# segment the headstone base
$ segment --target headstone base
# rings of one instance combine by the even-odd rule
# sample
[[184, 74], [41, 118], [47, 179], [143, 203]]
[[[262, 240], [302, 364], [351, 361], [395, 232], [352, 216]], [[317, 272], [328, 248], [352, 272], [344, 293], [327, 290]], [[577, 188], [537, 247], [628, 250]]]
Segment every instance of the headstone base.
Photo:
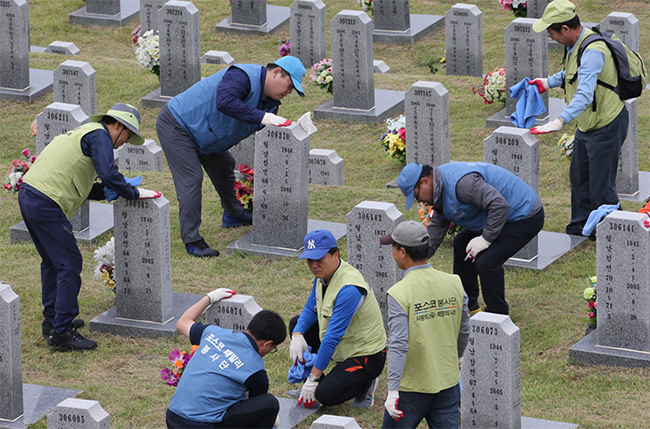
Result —
[[373, 64], [374, 72], [375, 73], [383, 74], [390, 73], [390, 68], [384, 61], [378, 60], [373, 60]]
[[504, 264], [504, 268], [525, 268], [539, 270], [543, 270], [566, 253], [585, 241], [587, 237], [542, 231], [538, 235], [538, 253], [535, 258], [528, 260], [513, 258], [508, 259]]
[[[554, 98], [549, 98], [549, 108], [550, 114], [543, 116], [538, 116], [535, 122], [535, 126], [543, 125], [557, 118], [562, 111], [566, 106], [564, 99]], [[514, 126], [510, 119], [510, 115], [508, 115], [505, 107], [497, 113], [489, 117], [486, 121], [486, 128], [505, 126], [513, 127]]]
[[53, 89], [53, 71], [47, 70], [33, 69], [29, 68], [30, 86], [24, 89], [0, 88], [0, 99], [25, 102], [31, 103], [38, 98]]
[[337, 120], [347, 122], [380, 123], [396, 113], [404, 109], [405, 92], [399, 91], [375, 89], [375, 107], [368, 110], [342, 108], [334, 107], [334, 103], [333, 99], [327, 102], [314, 110], [314, 119]]
[[650, 367], [650, 353], [627, 349], [599, 346], [597, 343], [597, 330], [594, 330], [583, 338], [569, 349], [569, 358], [573, 363], [577, 363], [589, 365], [600, 365], [622, 367]]
[[83, 391], [30, 384], [23, 383], [23, 404], [24, 414], [16, 420], [11, 421], [0, 419], [0, 428], [17, 428], [22, 429], [36, 422], [51, 412], [59, 403], [68, 398], [74, 397]]
[[160, 108], [165, 105], [165, 104], [174, 97], [166, 96], [161, 96], [161, 87], [158, 88], [141, 99], [141, 102], [144, 107], [152, 107], [156, 108], [156, 107]]
[[42, 47], [38, 46], [30, 45], [30, 51], [28, 52], [39, 53], [45, 53], [46, 47]]
[[[74, 235], [77, 241], [91, 244], [95, 242], [100, 235], [112, 229], [114, 225], [113, 212], [113, 205], [91, 201], [89, 213], [89, 227], [81, 231], [74, 231]], [[23, 220], [10, 228], [10, 241], [25, 241], [29, 242], [33, 241]]]
[[405, 31], [382, 30], [376, 29], [373, 32], [373, 43], [414, 43], [424, 36], [429, 34], [438, 28], [444, 27], [445, 23], [445, 17], [434, 15], [422, 15], [410, 14], [410, 20], [411, 28]]
[[72, 24], [87, 25], [110, 26], [124, 26], [127, 22], [136, 17], [139, 16], [140, 8], [140, 4], [139, 0], [120, 0], [120, 13], [112, 15], [89, 13], [86, 12], [86, 7], [83, 7], [69, 15], [69, 23]]
[[308, 416], [320, 408], [320, 404], [316, 403], [312, 408], [306, 408], [303, 406], [297, 406], [297, 399], [281, 398], [277, 398], [280, 405], [280, 410], [278, 415], [280, 423], [275, 429], [290, 429], [295, 427]]
[[267, 5], [267, 22], [260, 26], [235, 23], [232, 22], [232, 14], [215, 26], [215, 30], [219, 32], [225, 32], [251, 34], [271, 34], [289, 22], [290, 16], [290, 8], [288, 7]]
[[[238, 251], [254, 255], [258, 255], [266, 257], [286, 257], [297, 258], [302, 253], [303, 248], [293, 249], [251, 244], [252, 232], [227, 246], [226, 250], [227, 254], [232, 254]], [[314, 220], [308, 219], [307, 232], [322, 229], [326, 229], [333, 233], [336, 240], [338, 240], [346, 235], [346, 224]]]
[[524, 429], [573, 429], [580, 428], [578, 424], [569, 423], [553, 421], [541, 419], [522, 417], [521, 420], [521, 428]]
[[618, 196], [620, 200], [626, 201], [641, 202], [645, 202], [650, 196], [650, 172], [639, 171], [638, 174], [639, 185], [639, 189], [636, 193], [632, 194], [625, 194], [619, 193]]
[[122, 336], [152, 338], [157, 338], [175, 335], [176, 331], [175, 327], [176, 323], [182, 314], [190, 307], [199, 301], [205, 295], [172, 292], [172, 318], [165, 323], [161, 323], [139, 320], [116, 318], [116, 307], [113, 307], [90, 321], [90, 330], [105, 333]]

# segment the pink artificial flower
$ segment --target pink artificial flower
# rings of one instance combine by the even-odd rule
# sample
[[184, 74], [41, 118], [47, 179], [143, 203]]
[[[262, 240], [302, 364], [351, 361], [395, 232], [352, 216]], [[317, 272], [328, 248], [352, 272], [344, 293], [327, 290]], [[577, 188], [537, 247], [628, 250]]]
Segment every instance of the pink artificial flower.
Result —
[[595, 303], [594, 301], [590, 301], [588, 304], [589, 309], [590, 308], [594, 308], [595, 307]]
[[23, 150], [22, 153], [25, 157], [29, 158], [31, 155], [30, 151], [27, 148]]
[[35, 162], [36, 158], [36, 156], [31, 156], [30, 161], [30, 162], [34, 163], [32, 162]]
[[138, 40], [139, 36], [139, 32], [141, 28], [141, 25], [138, 25], [131, 33], [132, 39], [132, 43], [137, 46], [139, 46]]
[[12, 162], [15, 168], [16, 167], [20, 167], [20, 161], [19, 161], [15, 159]]
[[18, 190], [18, 186], [23, 183], [23, 178], [21, 177], [20, 176], [17, 180], [17, 188]]
[[179, 357], [180, 356], [180, 352], [176, 349], [174, 349], [169, 355], [169, 359], [172, 363], [176, 361]]
[[22, 161], [21, 163], [22, 169], [23, 167], [24, 172], [27, 172], [28, 171], [30, 167], [29, 166], [26, 162]]
[[401, 140], [406, 141], [405, 134], [405, 128], [399, 128], [401, 129], [397, 130], [397, 134], [399, 135], [400, 139], [403, 139]]
[[594, 318], [596, 317], [596, 314], [592, 312], [589, 313], [589, 318], [593, 319]]

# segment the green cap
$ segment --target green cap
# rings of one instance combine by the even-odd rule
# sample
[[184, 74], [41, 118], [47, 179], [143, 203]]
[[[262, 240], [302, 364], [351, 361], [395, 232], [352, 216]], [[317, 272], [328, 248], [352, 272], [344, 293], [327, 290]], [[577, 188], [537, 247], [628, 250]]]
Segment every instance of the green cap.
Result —
[[576, 15], [576, 8], [574, 4], [567, 0], [552, 0], [546, 7], [542, 17], [533, 24], [533, 31], [540, 33], [547, 29], [550, 25], [558, 23], [563, 23], [573, 19]]
[[141, 117], [137, 108], [129, 104], [117, 103], [105, 114], [91, 115], [91, 122], [100, 122], [104, 116], [110, 116], [122, 124], [134, 134], [129, 138], [129, 143], [135, 145], [142, 145], [144, 141], [143, 137], [139, 134], [139, 129], [141, 121]]

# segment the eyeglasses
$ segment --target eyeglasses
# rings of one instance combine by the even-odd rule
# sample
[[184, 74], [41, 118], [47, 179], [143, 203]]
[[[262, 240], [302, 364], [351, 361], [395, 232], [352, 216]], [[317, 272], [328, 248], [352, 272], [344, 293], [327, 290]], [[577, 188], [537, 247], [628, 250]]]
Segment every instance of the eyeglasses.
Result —
[[[414, 187], [414, 197], [416, 201], [419, 201], [419, 197], [420, 185], [421, 182], [419, 180], [415, 188]], [[415, 190], [416, 189], [417, 189], [417, 193], [416, 195]]]
[[278, 345], [274, 345], [272, 351], [269, 353], [276, 353], [278, 351], [277, 346]]

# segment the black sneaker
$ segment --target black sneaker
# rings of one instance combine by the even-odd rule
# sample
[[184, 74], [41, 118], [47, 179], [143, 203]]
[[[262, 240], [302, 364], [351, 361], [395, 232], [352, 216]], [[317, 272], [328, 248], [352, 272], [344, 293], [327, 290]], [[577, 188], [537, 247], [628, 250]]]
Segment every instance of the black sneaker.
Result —
[[198, 257], [216, 257], [220, 254], [217, 250], [210, 248], [204, 240], [205, 239], [201, 239], [201, 240], [191, 243], [186, 244], [186, 250], [188, 254]]
[[53, 332], [48, 336], [47, 343], [49, 346], [58, 350], [67, 351], [86, 351], [93, 350], [97, 347], [97, 343], [92, 340], [84, 338], [77, 330], [71, 326], [61, 334], [57, 334]]
[[[53, 326], [48, 322], [44, 320], [42, 323], [42, 331], [43, 337], [47, 340], [53, 328]], [[71, 324], [72, 328], [75, 329], [79, 329], [84, 326], [85, 326], [85, 322], [81, 319], [74, 319]]]

